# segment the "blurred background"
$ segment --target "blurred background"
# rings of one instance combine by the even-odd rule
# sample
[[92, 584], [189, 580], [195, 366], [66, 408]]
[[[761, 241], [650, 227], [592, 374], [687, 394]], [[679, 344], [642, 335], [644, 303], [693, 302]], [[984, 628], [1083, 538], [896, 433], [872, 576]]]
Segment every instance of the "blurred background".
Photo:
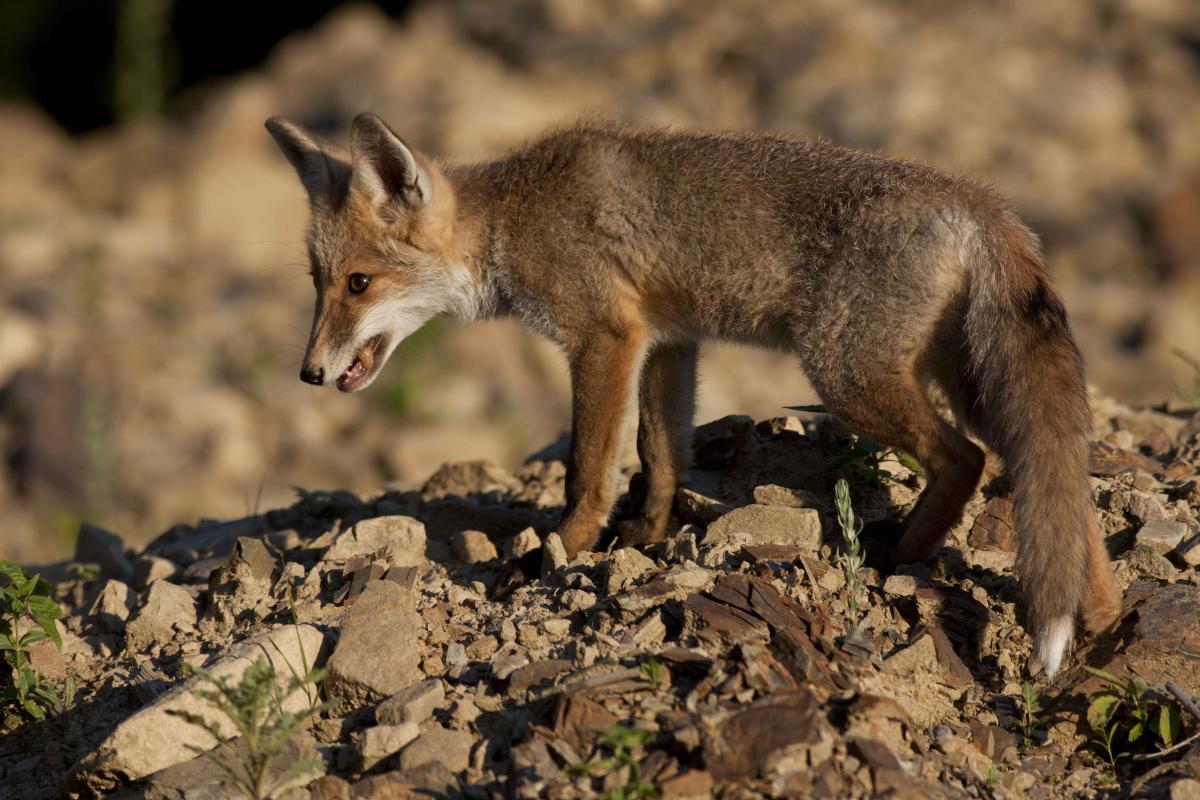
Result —
[[[287, 503], [295, 485], [376, 493], [385, 481], [418, 481], [446, 459], [489, 458], [511, 466], [564, 430], [569, 412], [564, 360], [553, 347], [506, 323], [432, 325], [406, 343], [370, 392], [350, 397], [305, 386], [296, 377], [313, 303], [302, 242], [306, 210], [298, 181], [261, 126], [278, 113], [342, 142], [354, 113], [373, 109], [425, 152], [452, 158], [488, 158], [554, 125], [594, 111], [641, 123], [772, 129], [895, 153], [984, 178], [1008, 195], [1043, 240], [1098, 388], [1130, 402], [1161, 402], [1192, 382], [1191, 368], [1172, 349], [1200, 355], [1200, 4], [1192, 0], [860, 0], [460, 0], [347, 4], [310, 0], [266, 5], [210, 0], [6, 0], [0, 6], [0, 484], [0, 557], [30, 560], [67, 556], [81, 518], [143, 542], [176, 521], [235, 516]], [[735, 412], [769, 416], [813, 397], [790, 358], [713, 346], [704, 354], [700, 419]]]

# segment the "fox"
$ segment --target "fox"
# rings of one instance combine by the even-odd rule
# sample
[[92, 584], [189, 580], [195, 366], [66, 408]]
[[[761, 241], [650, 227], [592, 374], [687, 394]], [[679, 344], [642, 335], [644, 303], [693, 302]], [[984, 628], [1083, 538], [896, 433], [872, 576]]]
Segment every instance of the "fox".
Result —
[[[908, 160], [779, 133], [640, 128], [609, 121], [582, 121], [549, 132], [497, 159], [461, 163], [432, 158], [411, 147], [377, 115], [362, 113], [352, 120], [348, 151], [281, 117], [269, 118], [265, 127], [300, 178], [310, 209], [307, 245], [317, 304], [300, 376], [307, 383], [357, 393], [370, 385], [399, 343], [436, 315], [469, 320], [512, 317], [562, 347], [570, 370], [572, 415], [565, 506], [558, 530], [568, 557], [592, 548], [609, 522], [617, 487], [619, 448], [634, 406], [644, 486], [632, 519], [615, 526], [623, 545], [646, 545], [669, 536], [676, 490], [690, 467], [699, 346], [706, 340], [734, 342], [793, 353], [828, 412], [862, 436], [909, 452], [925, 470], [925, 487], [903, 523], [880, 521], [874, 534], [889, 533], [889, 564], [931, 560], [960, 519], [984, 472], [984, 445], [1002, 459], [1012, 487], [1022, 605], [1037, 664], [1052, 677], [1070, 655], [1079, 622], [1092, 635], [1112, 626], [1123, 600], [1097, 524], [1088, 475], [1089, 403], [1083, 361], [1036, 238], [999, 194], [981, 183]], [[951, 413], [941, 414], [932, 393], [940, 389]]]

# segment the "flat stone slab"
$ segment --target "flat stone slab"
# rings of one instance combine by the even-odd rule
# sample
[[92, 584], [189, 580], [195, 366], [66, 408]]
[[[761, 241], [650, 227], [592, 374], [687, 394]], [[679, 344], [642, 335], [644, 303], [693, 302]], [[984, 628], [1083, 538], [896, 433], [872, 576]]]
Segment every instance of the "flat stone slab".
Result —
[[[205, 687], [197, 675], [185, 681], [121, 722], [96, 750], [81, 760], [71, 771], [69, 783], [77, 788], [102, 793], [122, 784], [195, 758], [195, 748], [206, 750], [217, 744], [208, 733], [169, 712], [182, 711], [200, 714], [220, 726], [224, 735], [235, 736], [233, 724], [203, 700], [193, 696], [192, 691]], [[283, 680], [291, 676], [289, 667], [301, 673], [306, 658], [311, 668], [323, 656], [324, 634], [313, 625], [279, 627], [228, 649], [214, 662], [203, 667], [215, 676], [236, 684], [248, 667], [260, 657], [266, 657]], [[285, 700], [284, 709], [295, 712], [304, 709], [310, 700], [299, 690]]]

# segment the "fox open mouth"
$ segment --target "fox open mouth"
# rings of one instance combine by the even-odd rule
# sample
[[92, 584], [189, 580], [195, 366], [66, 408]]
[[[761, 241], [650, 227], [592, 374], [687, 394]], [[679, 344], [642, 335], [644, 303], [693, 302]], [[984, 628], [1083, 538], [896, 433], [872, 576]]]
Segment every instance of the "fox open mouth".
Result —
[[354, 360], [338, 378], [336, 383], [339, 390], [345, 392], [351, 392], [362, 386], [371, 375], [376, 363], [377, 356], [384, 339], [381, 334], [370, 339], [359, 349]]

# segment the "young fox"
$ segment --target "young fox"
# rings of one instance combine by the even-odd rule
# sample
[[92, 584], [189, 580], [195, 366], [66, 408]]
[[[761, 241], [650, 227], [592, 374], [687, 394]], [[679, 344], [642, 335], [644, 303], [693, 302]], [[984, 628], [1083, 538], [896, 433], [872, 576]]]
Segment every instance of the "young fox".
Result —
[[1108, 627], [1119, 614], [1121, 599], [1095, 521], [1087, 472], [1089, 413], [1082, 361], [1032, 235], [992, 191], [921, 165], [776, 134], [686, 132], [585, 124], [550, 134], [497, 161], [466, 165], [439, 164], [409, 148], [381, 119], [362, 113], [353, 122], [348, 154], [281, 118], [268, 119], [267, 128], [302, 180], [312, 208], [308, 243], [318, 303], [300, 378], [349, 392], [368, 387], [399, 342], [436, 314], [472, 319], [512, 315], [565, 348], [572, 378], [573, 417], [565, 512], [559, 531], [569, 555], [593, 546], [610, 515], [625, 409], [635, 395], [639, 411], [638, 450], [648, 486], [638, 516], [619, 530], [626, 544], [664, 539], [677, 486], [689, 467], [698, 342], [711, 337], [794, 352], [828, 410], [861, 434], [912, 453], [929, 480], [895, 547], [895, 562], [923, 562], [937, 551], [975, 490], [985, 461], [981, 450], [940, 416], [925, 392], [931, 382], [943, 387], [958, 420], [1005, 460], [1013, 485], [1023, 598], [1039, 661], [1053, 675], [1071, 646], [1077, 617], [1090, 632]]

